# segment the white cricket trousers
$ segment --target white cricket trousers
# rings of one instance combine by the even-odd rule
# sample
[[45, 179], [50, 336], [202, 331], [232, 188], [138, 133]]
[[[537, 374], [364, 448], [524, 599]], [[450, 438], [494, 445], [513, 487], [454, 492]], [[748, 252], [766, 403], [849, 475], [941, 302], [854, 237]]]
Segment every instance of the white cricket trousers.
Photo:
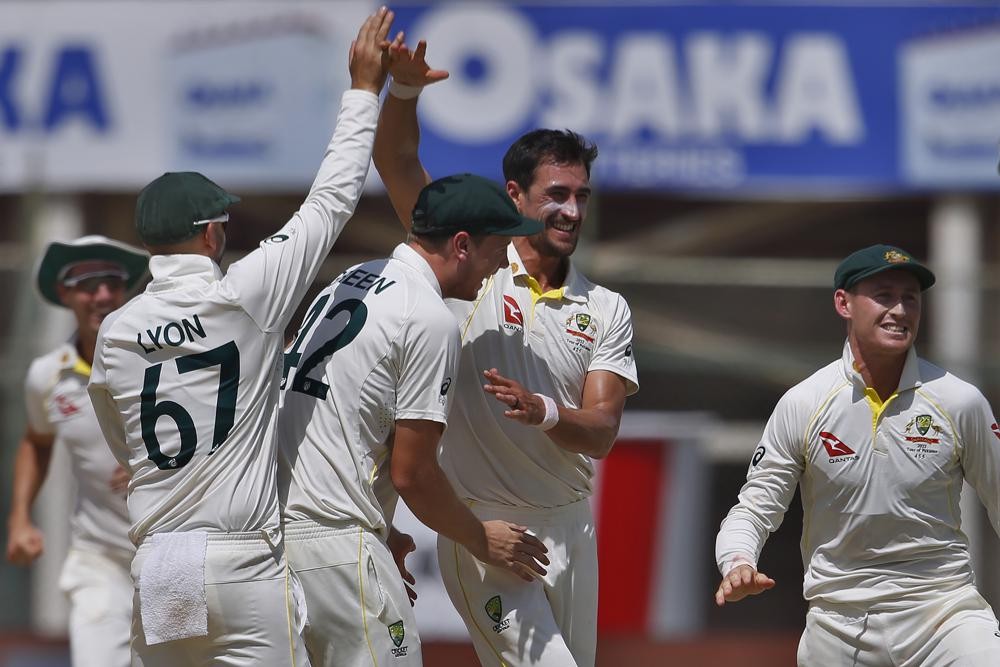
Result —
[[305, 611], [296, 603], [294, 589], [298, 586], [285, 560], [284, 547], [280, 538], [269, 538], [264, 530], [247, 533], [208, 533], [205, 566], [205, 590], [208, 609], [208, 635], [147, 645], [142, 623], [138, 585], [143, 563], [152, 549], [148, 541], [139, 546], [132, 565], [132, 576], [135, 586], [133, 601], [135, 611], [132, 622], [132, 667], [242, 667], [253, 666], [282, 667], [308, 667], [309, 663], [301, 633]]
[[71, 658], [73, 667], [127, 667], [131, 661], [129, 648], [132, 614], [133, 587], [128, 560], [122, 560], [100, 552], [71, 546], [63, 566], [59, 582], [60, 588], [70, 601], [69, 630]]
[[994, 611], [973, 586], [966, 586], [927, 602], [921, 602], [902, 610], [884, 611], [867, 611], [849, 606], [813, 603], [807, 613], [806, 626], [798, 647], [798, 666], [804, 667], [997, 667], [1000, 663], [1000, 630]]
[[589, 500], [585, 499], [562, 507], [538, 509], [470, 503], [470, 509], [481, 520], [501, 519], [524, 526], [547, 546], [549, 563], [545, 577], [529, 583], [506, 570], [482, 563], [461, 546], [442, 536], [438, 537], [438, 554], [442, 580], [456, 609], [465, 622], [479, 659], [484, 667], [519, 667], [523, 665], [546, 667], [593, 667], [595, 663], [598, 585], [598, 567], [594, 523]]
[[334, 522], [324, 525], [308, 520], [285, 522], [284, 529], [289, 563], [302, 586], [306, 601], [307, 619], [304, 637], [313, 667], [419, 667], [422, 663], [421, 646], [414, 614], [401, 577], [388, 547], [380, 535], [352, 522]]

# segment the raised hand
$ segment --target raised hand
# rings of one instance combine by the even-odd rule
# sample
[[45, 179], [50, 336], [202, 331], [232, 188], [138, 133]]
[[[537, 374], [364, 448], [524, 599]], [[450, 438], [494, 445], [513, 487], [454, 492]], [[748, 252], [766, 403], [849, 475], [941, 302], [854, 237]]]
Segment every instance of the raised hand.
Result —
[[383, 6], [375, 13], [367, 18], [360, 29], [357, 38], [352, 41], [349, 57], [349, 67], [353, 89], [366, 90], [378, 95], [386, 81], [390, 57], [389, 51], [390, 43], [387, 39], [395, 14]]
[[526, 527], [520, 526], [501, 520], [483, 521], [486, 538], [486, 554], [474, 554], [484, 562], [507, 569], [530, 583], [535, 577], [544, 576], [546, 572], [544, 566], [549, 564], [546, 547], [539, 539], [528, 533]]
[[401, 84], [421, 87], [444, 80], [449, 77], [449, 72], [445, 70], [432, 69], [428, 64], [425, 57], [427, 45], [425, 40], [420, 40], [415, 50], [411, 51], [403, 41], [403, 33], [399, 33], [388, 49], [390, 54], [389, 71], [395, 81]]
[[545, 406], [542, 400], [529, 391], [515, 380], [507, 378], [501, 375], [495, 367], [483, 372], [489, 383], [482, 388], [507, 407], [503, 414], [507, 417], [527, 425], [536, 425], [542, 423], [545, 416]]
[[721, 607], [727, 602], [736, 602], [750, 595], [756, 595], [774, 587], [776, 582], [764, 574], [759, 572], [749, 565], [745, 564], [733, 569], [723, 578], [715, 594], [716, 604]]

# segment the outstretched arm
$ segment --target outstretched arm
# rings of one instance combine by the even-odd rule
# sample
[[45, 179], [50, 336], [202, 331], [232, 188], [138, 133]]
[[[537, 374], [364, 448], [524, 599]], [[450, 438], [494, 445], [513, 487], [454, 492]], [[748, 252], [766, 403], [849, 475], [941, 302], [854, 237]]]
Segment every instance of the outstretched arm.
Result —
[[[393, 80], [380, 113], [373, 152], [373, 160], [399, 219], [406, 230], [410, 230], [412, 210], [421, 189], [432, 180], [419, 159], [420, 130], [416, 110], [419, 91], [424, 86], [446, 79], [449, 72], [431, 69], [425, 60], [426, 42], [421, 41], [413, 52], [402, 43], [400, 35], [389, 47], [391, 62], [389, 67]], [[407, 95], [405, 100], [398, 95]]]
[[479, 521], [458, 497], [437, 462], [437, 447], [444, 425], [431, 420], [397, 420], [391, 459], [391, 478], [394, 486], [415, 516], [431, 529], [462, 545], [480, 561], [506, 569], [529, 582], [536, 575], [544, 575], [548, 561], [544, 544], [523, 527], [503, 521]]

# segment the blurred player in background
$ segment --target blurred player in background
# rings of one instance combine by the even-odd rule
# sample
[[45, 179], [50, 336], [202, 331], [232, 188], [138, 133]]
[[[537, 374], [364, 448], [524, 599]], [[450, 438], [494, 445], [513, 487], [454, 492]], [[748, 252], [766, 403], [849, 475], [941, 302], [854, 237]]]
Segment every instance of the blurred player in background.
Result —
[[959, 502], [964, 479], [975, 489], [987, 509], [993, 527], [1000, 535], [1000, 429], [985, 398], [975, 387], [917, 357], [914, 346], [920, 322], [922, 293], [934, 284], [934, 275], [905, 251], [881, 244], [857, 251], [841, 262], [835, 274], [834, 307], [848, 325], [842, 357], [788, 391], [776, 406], [755, 452], [739, 501], [724, 520], [717, 538], [716, 559], [723, 577], [715, 596], [718, 606], [770, 589], [775, 582], [756, 568], [764, 541], [780, 524], [797, 485], [801, 483], [804, 515], [801, 549], [805, 572], [804, 595], [810, 604], [797, 658], [800, 666], [854, 665], [907, 667], [949, 665], [980, 667], [1000, 665], [1000, 634], [994, 612], [975, 588], [967, 538], [962, 531]]
[[[442, 441], [441, 464], [456, 490], [480, 520], [502, 519], [524, 525], [547, 546], [549, 563], [546, 575], [528, 583], [480, 560], [445, 536], [439, 536], [439, 561], [443, 580], [484, 664], [590, 666], [595, 662], [598, 577], [596, 542], [590, 502], [594, 458], [606, 457], [616, 439], [626, 396], [637, 391], [630, 310], [622, 296], [587, 281], [571, 263], [590, 199], [590, 166], [598, 151], [572, 131], [537, 130], [520, 137], [502, 160], [507, 193], [523, 215], [542, 221], [545, 229], [535, 235], [517, 238], [507, 248], [508, 265], [486, 281], [473, 302], [453, 301], [448, 304], [461, 325], [462, 355], [456, 383], [457, 396]], [[446, 78], [448, 73], [428, 68], [424, 42], [411, 52], [402, 44], [393, 44], [398, 54], [391, 67], [393, 78], [379, 122], [373, 159], [404, 228], [411, 229], [410, 212], [422, 187], [431, 180], [418, 158], [417, 97], [423, 86]]]
[[71, 519], [72, 537], [59, 584], [70, 600], [69, 628], [72, 663], [75, 667], [124, 667], [130, 664], [129, 643], [133, 587], [128, 571], [135, 550], [129, 539], [125, 496], [128, 476], [108, 450], [86, 391], [99, 327], [106, 316], [124, 303], [128, 292], [147, 274], [148, 253], [102, 236], [86, 236], [69, 243], [52, 242], [46, 250], [37, 270], [37, 288], [45, 301], [72, 310], [78, 327], [72, 339], [31, 363], [26, 380], [27, 428], [19, 447], [15, 463], [11, 509], [8, 519], [7, 561], [27, 566], [44, 551], [43, 535], [31, 521], [30, 509], [47, 475], [54, 446], [66, 447], [77, 487], [76, 505]]
[[152, 279], [145, 292], [106, 320], [100, 331], [89, 390], [101, 425], [118, 460], [133, 472], [128, 496], [132, 539], [138, 546], [131, 573], [137, 589], [133, 631], [134, 664], [154, 667], [184, 665], [308, 665], [300, 633], [305, 617], [293, 602], [294, 578], [286, 567], [277, 498], [275, 439], [284, 329], [359, 200], [369, 165], [381, 89], [385, 81], [386, 37], [394, 15], [383, 7], [364, 22], [350, 52], [351, 89], [344, 93], [334, 135], [305, 202], [287, 224], [223, 274], [218, 266], [225, 248], [228, 208], [239, 200], [203, 176], [192, 172], [164, 174], [140, 193], [136, 211], [137, 233], [153, 254], [150, 264]]
[[484, 178], [466, 174], [440, 179], [424, 188], [418, 198], [408, 241], [396, 247], [391, 257], [350, 267], [318, 295], [288, 356], [279, 421], [279, 494], [287, 494], [283, 514], [289, 562], [304, 587], [309, 615], [305, 636], [313, 665], [421, 664], [420, 641], [405, 587], [397, 572], [412, 583], [403, 561], [414, 545], [410, 537], [392, 528], [393, 513], [399, 496], [421, 522], [465, 547], [478, 559], [528, 580], [544, 573], [545, 547], [522, 527], [503, 521], [479, 521], [456, 495], [437, 462], [437, 448], [452, 402], [461, 346], [457, 324], [441, 298], [473, 299], [484, 279], [506, 264], [506, 247], [512, 236], [537, 233], [541, 223], [521, 216], [503, 189]]

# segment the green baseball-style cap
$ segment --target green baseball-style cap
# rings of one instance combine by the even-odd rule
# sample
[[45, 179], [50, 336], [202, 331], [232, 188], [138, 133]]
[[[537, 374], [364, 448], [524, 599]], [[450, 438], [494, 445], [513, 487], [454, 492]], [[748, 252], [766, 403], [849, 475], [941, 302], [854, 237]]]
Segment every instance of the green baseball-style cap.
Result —
[[146, 245], [167, 245], [184, 241], [194, 236], [198, 231], [198, 226], [215, 221], [222, 221], [230, 205], [240, 202], [240, 198], [230, 194], [200, 173], [194, 172], [168, 172], [149, 183], [138, 195], [135, 216], [135, 227], [140, 238]]
[[120, 270], [103, 270], [96, 272], [95, 276], [117, 275], [123, 279], [127, 290], [131, 290], [146, 275], [149, 259], [148, 253], [133, 246], [98, 235], [90, 235], [68, 242], [54, 241], [48, 245], [38, 265], [36, 276], [36, 287], [44, 300], [58, 306], [63, 306], [58, 294], [57, 285], [64, 280], [67, 273], [73, 266], [82, 262], [102, 261], [118, 265]]
[[890, 245], [879, 244], [867, 247], [852, 253], [839, 264], [835, 272], [834, 289], [849, 289], [862, 280], [887, 270], [904, 270], [913, 274], [918, 280], [922, 291], [929, 288], [936, 282], [935, 274], [912, 257], [908, 252]]
[[526, 236], [541, 232], [545, 228], [539, 221], [522, 215], [506, 191], [493, 181], [473, 174], [465, 173], [437, 179], [424, 187], [420, 192], [412, 213], [412, 232], [419, 235], [437, 236], [450, 235], [463, 230], [471, 234], [493, 234], [507, 236]]

